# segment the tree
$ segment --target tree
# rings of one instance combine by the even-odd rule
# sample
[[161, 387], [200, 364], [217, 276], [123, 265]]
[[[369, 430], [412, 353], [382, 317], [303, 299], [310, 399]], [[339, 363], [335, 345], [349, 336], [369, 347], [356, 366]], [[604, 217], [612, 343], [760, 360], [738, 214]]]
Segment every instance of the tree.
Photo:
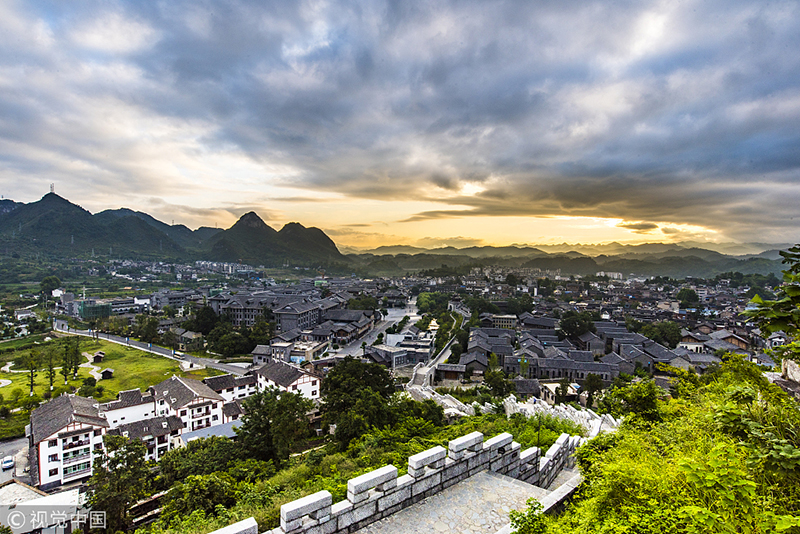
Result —
[[603, 385], [602, 378], [598, 375], [590, 372], [586, 377], [583, 386], [585, 391], [587, 391], [587, 398], [586, 405], [588, 408], [592, 408], [594, 403], [594, 394], [603, 390]]
[[46, 367], [46, 374], [49, 385], [49, 390], [52, 391], [55, 378], [57, 373], [56, 368], [57, 356], [55, 348], [53, 345], [47, 345], [43, 352], [43, 361]]
[[484, 379], [484, 383], [490, 389], [493, 396], [500, 398], [504, 398], [510, 393], [514, 391], [513, 384], [505, 378], [503, 371], [498, 369], [492, 370], [491, 369], [486, 371]]
[[670, 348], [676, 348], [681, 339], [681, 330], [680, 325], [672, 321], [661, 321], [654, 323], [646, 324], [639, 329], [639, 333], [653, 340]]
[[559, 381], [559, 385], [556, 387], [554, 404], [561, 404], [565, 402], [569, 393], [569, 387], [570, 385], [568, 377], [564, 377]]
[[168, 317], [173, 318], [176, 316], [177, 312], [174, 307], [173, 307], [169, 305], [165, 305], [162, 309], [162, 312]]
[[603, 413], [608, 413], [616, 417], [631, 414], [636, 414], [648, 421], [657, 421], [661, 419], [661, 413], [658, 399], [664, 392], [651, 380], [642, 380], [622, 387], [614, 387], [605, 394], [599, 404], [599, 410]]
[[595, 332], [596, 330], [592, 321], [591, 314], [586, 312], [578, 313], [573, 311], [569, 311], [564, 313], [559, 323], [561, 332], [568, 338], [575, 339], [587, 332]]
[[700, 299], [696, 292], [690, 288], [683, 288], [677, 293], [676, 297], [681, 303], [682, 307], [688, 307], [693, 304], [699, 303]]
[[129, 513], [129, 506], [147, 496], [151, 485], [151, 475], [145, 459], [146, 447], [142, 441], [108, 434], [104, 436], [105, 450], [96, 451], [92, 475], [88, 483], [88, 502], [92, 510], [102, 510], [106, 512], [107, 526], [111, 532], [131, 529], [132, 523]]
[[270, 388], [248, 398], [243, 402], [245, 414], [242, 419], [242, 425], [236, 429], [238, 440], [248, 457], [263, 461], [272, 461], [274, 465], [279, 466], [287, 460], [294, 444], [309, 433], [309, 425], [307, 414], [313, 406], [312, 402], [301, 395]]
[[34, 395], [35, 378], [36, 378], [39, 367], [41, 363], [41, 358], [39, 353], [36, 349], [32, 349], [22, 357], [22, 366], [28, 371], [28, 375], [30, 391], [30, 396]]
[[206, 475], [216, 471], [225, 470], [244, 458], [241, 446], [226, 437], [213, 436], [208, 438], [192, 440], [184, 447], [168, 451], [159, 461], [160, 474], [158, 479], [159, 487], [168, 488], [177, 482], [193, 475]]
[[41, 280], [40, 285], [40, 291], [44, 294], [48, 295], [52, 294], [52, 291], [61, 287], [61, 282], [59, 278], [55, 276], [47, 276]]
[[360, 433], [347, 431], [346, 428], [361, 430], [365, 430], [371, 426], [382, 426], [390, 421], [388, 401], [395, 390], [391, 376], [385, 367], [372, 363], [365, 363], [348, 356], [331, 370], [322, 384], [321, 392], [325, 400], [322, 406], [323, 417], [327, 424], [337, 424], [336, 438], [343, 446]]
[[795, 338], [800, 332], [800, 243], [785, 251], [779, 253], [783, 258], [782, 262], [790, 266], [783, 272], [784, 284], [781, 286], [776, 300], [764, 300], [757, 295], [751, 301], [756, 305], [756, 309], [745, 313], [757, 322], [762, 330], [770, 334], [781, 331]]
[[236, 503], [237, 493], [237, 485], [232, 476], [224, 472], [216, 472], [205, 475], [191, 475], [184, 481], [178, 483], [170, 489], [165, 498], [165, 504], [163, 510], [163, 521], [167, 523], [173, 518], [180, 517], [186, 517], [196, 510], [200, 510], [209, 515], [214, 515], [217, 506], [230, 507]]

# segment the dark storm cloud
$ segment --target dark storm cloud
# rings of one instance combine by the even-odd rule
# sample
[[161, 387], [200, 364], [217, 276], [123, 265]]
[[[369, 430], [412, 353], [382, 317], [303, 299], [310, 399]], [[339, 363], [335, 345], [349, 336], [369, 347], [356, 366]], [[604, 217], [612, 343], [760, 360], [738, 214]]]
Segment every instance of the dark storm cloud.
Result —
[[[136, 163], [143, 156], [133, 137], [116, 138], [113, 119], [98, 121], [96, 105], [112, 100], [156, 117], [199, 128], [198, 142], [209, 151], [232, 145], [256, 162], [280, 163], [299, 170], [281, 184], [358, 198], [435, 201], [444, 207], [410, 216], [409, 221], [466, 216], [581, 215], [624, 219], [632, 231], [656, 230], [658, 223], [706, 226], [731, 238], [784, 240], [800, 236], [792, 218], [800, 202], [800, 32], [797, 2], [693, 1], [678, 3], [597, 1], [541, 2], [218, 2], [19, 4], [6, 7], [1, 68], [9, 89], [0, 93], [0, 159], [13, 175], [80, 176], [95, 188], [151, 189], [154, 194], [187, 184], [170, 184]], [[115, 31], [99, 40], [87, 28], [98, 25]]]

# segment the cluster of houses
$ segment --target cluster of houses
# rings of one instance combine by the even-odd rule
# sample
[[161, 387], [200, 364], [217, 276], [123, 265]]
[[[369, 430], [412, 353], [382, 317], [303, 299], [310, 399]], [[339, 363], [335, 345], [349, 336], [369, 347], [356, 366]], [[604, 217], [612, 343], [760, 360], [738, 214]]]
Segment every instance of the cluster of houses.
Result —
[[[231, 374], [210, 377], [201, 381], [174, 376], [143, 391], [136, 389], [119, 392], [116, 400], [105, 403], [75, 395], [62, 395], [40, 406], [32, 412], [26, 434], [29, 440], [29, 457], [33, 484], [43, 490], [48, 490], [67, 484], [83, 481], [92, 475], [93, 452], [103, 449], [103, 436], [108, 434], [141, 440], [147, 447], [146, 459], [157, 461], [168, 451], [182, 446], [195, 439], [216, 435], [232, 437], [245, 412], [242, 401], [259, 391], [271, 388], [299, 394], [318, 403], [321, 395], [322, 376], [312, 371], [276, 358], [248, 372], [242, 376]], [[319, 421], [319, 413], [317, 408], [309, 414], [311, 423]]]

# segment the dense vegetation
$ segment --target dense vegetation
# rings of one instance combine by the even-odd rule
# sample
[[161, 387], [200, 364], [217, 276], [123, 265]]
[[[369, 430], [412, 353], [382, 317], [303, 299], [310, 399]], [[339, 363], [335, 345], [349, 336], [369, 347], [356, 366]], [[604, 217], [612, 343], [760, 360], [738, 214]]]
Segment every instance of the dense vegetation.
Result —
[[533, 513], [514, 515], [520, 534], [569, 533], [660, 533], [667, 534], [800, 532], [800, 413], [796, 403], [764, 378], [759, 368], [733, 355], [721, 367], [702, 377], [678, 370], [674, 392], [678, 398], [661, 401], [653, 382], [643, 381], [618, 389], [610, 407], [627, 415], [625, 422], [616, 433], [600, 435], [578, 450], [578, 463], [585, 480], [572, 504], [558, 517], [537, 516]]

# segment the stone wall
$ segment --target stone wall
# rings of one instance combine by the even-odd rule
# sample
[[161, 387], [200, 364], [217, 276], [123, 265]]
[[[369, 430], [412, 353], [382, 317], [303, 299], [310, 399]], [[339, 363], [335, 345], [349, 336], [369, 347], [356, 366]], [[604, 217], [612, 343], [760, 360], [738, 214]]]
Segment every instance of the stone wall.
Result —
[[[332, 495], [325, 490], [283, 505], [280, 514], [281, 525], [269, 534], [328, 534], [351, 533], [443, 490], [481, 471], [488, 470], [543, 487], [549, 486], [563, 467], [574, 465], [573, 452], [586, 438], [562, 434], [544, 455], [535, 447], [523, 450], [510, 433], [504, 433], [486, 440], [480, 432], [474, 432], [448, 442], [448, 448], [438, 446], [410, 457], [408, 461], [408, 474], [398, 477], [398, 469], [390, 464], [348, 481], [347, 499], [333, 504]], [[224, 534], [237, 534], [230, 530]]]

